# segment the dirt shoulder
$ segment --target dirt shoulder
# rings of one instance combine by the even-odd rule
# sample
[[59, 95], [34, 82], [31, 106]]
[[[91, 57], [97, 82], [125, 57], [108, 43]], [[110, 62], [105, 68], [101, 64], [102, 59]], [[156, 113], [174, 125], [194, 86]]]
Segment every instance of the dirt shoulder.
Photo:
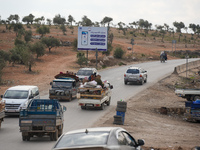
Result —
[[[150, 147], [162, 149], [190, 149], [194, 147], [199, 145], [200, 133], [200, 128], [199, 123], [189, 122], [185, 121], [183, 116], [185, 104], [185, 99], [175, 96], [174, 91], [173, 84], [180, 80], [180, 76], [173, 74], [161, 80], [157, 83], [147, 89], [143, 92], [134, 97], [130, 98], [127, 102], [127, 111], [125, 114], [125, 120], [124, 125], [113, 125], [114, 118], [113, 117], [116, 113], [115, 108], [107, 114], [99, 121], [94, 124], [94, 126], [121, 126], [130, 132], [136, 139], [140, 138], [145, 140], [145, 147]], [[168, 111], [162, 114], [162, 108]]]

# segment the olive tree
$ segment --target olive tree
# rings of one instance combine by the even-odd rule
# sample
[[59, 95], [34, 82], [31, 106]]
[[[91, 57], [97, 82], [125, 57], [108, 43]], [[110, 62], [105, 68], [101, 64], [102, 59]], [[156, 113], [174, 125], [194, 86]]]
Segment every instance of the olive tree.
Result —
[[53, 37], [46, 37], [42, 38], [42, 43], [46, 45], [46, 47], [49, 49], [49, 53], [53, 47], [61, 46], [60, 45], [60, 41], [57, 39]]

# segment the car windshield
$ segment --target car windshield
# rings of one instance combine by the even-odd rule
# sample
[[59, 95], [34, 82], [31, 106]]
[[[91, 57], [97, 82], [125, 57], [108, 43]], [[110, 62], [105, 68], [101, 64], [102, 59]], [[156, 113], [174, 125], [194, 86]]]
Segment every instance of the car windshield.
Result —
[[52, 85], [52, 88], [63, 88], [63, 87], [67, 88], [71, 88], [72, 86], [72, 82], [68, 82], [58, 81], [54, 81]]
[[138, 74], [139, 72], [139, 70], [137, 69], [129, 69], [128, 68], [127, 73]]
[[28, 91], [16, 90], [7, 90], [4, 96], [4, 98], [13, 99], [26, 99], [28, 96]]
[[87, 76], [91, 76], [89, 75], [93, 74], [92, 70], [79, 70], [77, 73], [77, 75]]
[[108, 138], [109, 132], [89, 132], [87, 133], [82, 133], [72, 134], [68, 134], [64, 135], [56, 145], [55, 148], [74, 147], [77, 146], [97, 145], [103, 145], [107, 144], [107, 140]]

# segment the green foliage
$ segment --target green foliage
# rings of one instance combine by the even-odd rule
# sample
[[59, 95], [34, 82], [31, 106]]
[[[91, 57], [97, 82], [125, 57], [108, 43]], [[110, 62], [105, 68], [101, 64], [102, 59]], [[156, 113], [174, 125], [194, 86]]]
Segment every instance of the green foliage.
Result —
[[114, 57], [117, 58], [121, 59], [125, 53], [121, 48], [116, 48], [116, 50], [114, 52]]
[[63, 19], [59, 13], [58, 15], [56, 15], [53, 19], [53, 23], [56, 25], [60, 25], [65, 23], [66, 21], [64, 17]]
[[60, 27], [61, 31], [62, 29], [63, 35], [67, 35], [64, 33], [67, 31], [65, 25], [63, 23]]
[[24, 39], [26, 42], [27, 44], [30, 40], [31, 42], [32, 35], [32, 31], [30, 29], [29, 31], [25, 31]]
[[39, 41], [35, 43], [31, 46], [31, 50], [34, 54], [35, 52], [37, 56], [37, 58], [44, 55], [45, 53], [45, 49], [43, 43], [42, 43]]
[[42, 26], [41, 26], [35, 31], [40, 34], [41, 34], [42, 38], [45, 34], [50, 33], [50, 31], [49, 27], [48, 27], [44, 25]]
[[87, 58], [86, 58], [84, 53], [80, 52], [78, 52], [77, 55], [77, 62], [80, 66], [81, 68], [82, 66], [83, 65], [87, 63]]
[[113, 48], [111, 43], [107, 43], [108, 47], [107, 46], [107, 51], [103, 51], [102, 54], [106, 54], [104, 55], [109, 56]]
[[34, 18], [35, 16], [31, 14], [29, 14], [29, 15], [24, 17], [22, 20], [22, 21], [27, 23], [27, 24], [31, 23], [32, 24], [34, 20]]
[[77, 50], [77, 46], [78, 42], [77, 37], [76, 40], [75, 38], [72, 44], [73, 46], [74, 51], [75, 50]]
[[60, 46], [60, 41], [57, 39], [53, 37], [46, 37], [42, 38], [42, 43], [46, 45], [46, 46], [49, 50], [50, 53], [51, 49], [51, 48], [55, 47]]
[[25, 45], [25, 42], [22, 40], [18, 38], [16, 38], [14, 44], [16, 46], [21, 45]]

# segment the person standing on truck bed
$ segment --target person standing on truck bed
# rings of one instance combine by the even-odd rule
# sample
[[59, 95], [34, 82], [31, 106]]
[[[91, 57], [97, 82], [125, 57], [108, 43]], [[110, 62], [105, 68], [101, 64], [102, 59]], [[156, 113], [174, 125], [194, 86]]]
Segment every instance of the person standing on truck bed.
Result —
[[92, 74], [88, 79], [90, 81], [91, 81], [95, 80], [96, 76], [96, 73]]
[[97, 83], [97, 85], [101, 85], [102, 89], [104, 87], [104, 83], [102, 82], [101, 77], [102, 76], [98, 75], [97, 76], [95, 79], [95, 80]]

